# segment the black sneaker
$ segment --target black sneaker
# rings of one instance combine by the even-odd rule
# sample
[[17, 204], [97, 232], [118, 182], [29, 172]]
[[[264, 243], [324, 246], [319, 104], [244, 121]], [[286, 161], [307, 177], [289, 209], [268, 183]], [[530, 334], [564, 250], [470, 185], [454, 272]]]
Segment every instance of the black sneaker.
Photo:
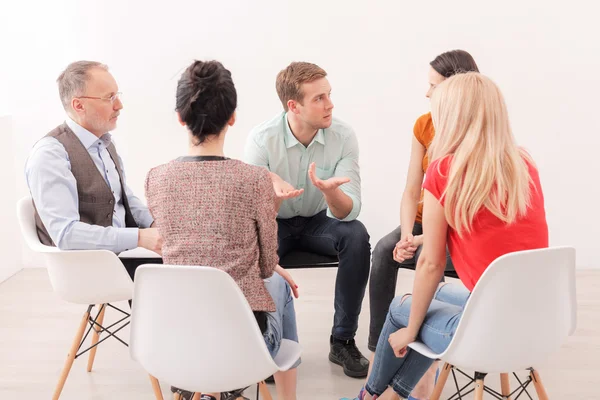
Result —
[[332, 335], [330, 338], [330, 347], [329, 360], [334, 363], [343, 366], [344, 373], [348, 376], [356, 378], [366, 377], [368, 373], [369, 362], [360, 352], [356, 346], [354, 339], [348, 340], [342, 340], [334, 339]]

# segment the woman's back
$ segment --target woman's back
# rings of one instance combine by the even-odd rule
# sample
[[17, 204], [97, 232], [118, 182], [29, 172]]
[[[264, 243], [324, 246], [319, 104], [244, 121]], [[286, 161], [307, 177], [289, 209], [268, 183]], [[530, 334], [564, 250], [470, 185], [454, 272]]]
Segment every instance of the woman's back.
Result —
[[261, 279], [270, 277], [278, 262], [276, 212], [274, 208], [274, 193], [268, 170], [248, 165], [240, 161], [217, 157], [190, 156], [183, 157], [152, 169], [149, 173], [146, 182], [146, 194], [148, 205], [163, 238], [163, 258], [165, 263], [177, 265], [197, 265], [217, 267], [229, 273], [239, 285], [254, 311], [274, 311], [274, 305]]
[[[518, 251], [548, 247], [548, 228], [545, 213], [543, 194], [537, 169], [530, 161], [525, 160], [531, 180], [530, 185], [530, 205], [524, 215], [520, 216], [513, 222], [509, 224], [494, 215], [488, 209], [481, 209], [474, 218], [470, 232], [463, 232], [462, 237], [455, 230], [448, 226], [448, 248], [458, 275], [467, 288], [471, 291], [487, 267], [497, 258], [505, 254]], [[434, 195], [445, 206], [445, 201], [442, 195], [446, 189], [448, 173], [453, 157], [447, 157], [441, 160], [433, 162], [429, 167], [424, 185], [424, 188]]]

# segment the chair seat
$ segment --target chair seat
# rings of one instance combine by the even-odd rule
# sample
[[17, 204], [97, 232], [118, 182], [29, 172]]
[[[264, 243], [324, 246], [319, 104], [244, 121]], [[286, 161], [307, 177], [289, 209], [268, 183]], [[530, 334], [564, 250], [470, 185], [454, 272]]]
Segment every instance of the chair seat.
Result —
[[439, 359], [442, 355], [444, 353], [438, 354], [434, 353], [430, 348], [423, 343], [421, 342], [413, 342], [408, 345], [410, 348], [427, 357], [428, 358], [435, 360]]
[[280, 265], [285, 268], [291, 269], [298, 268], [318, 268], [335, 267], [338, 265], [339, 261], [337, 256], [323, 255], [301, 250], [292, 250], [283, 257], [280, 261]]
[[302, 352], [302, 348], [299, 343], [286, 339], [282, 339], [279, 350], [277, 354], [274, 358], [274, 362], [278, 366], [280, 371], [286, 371], [290, 369], [296, 362], [299, 359]]

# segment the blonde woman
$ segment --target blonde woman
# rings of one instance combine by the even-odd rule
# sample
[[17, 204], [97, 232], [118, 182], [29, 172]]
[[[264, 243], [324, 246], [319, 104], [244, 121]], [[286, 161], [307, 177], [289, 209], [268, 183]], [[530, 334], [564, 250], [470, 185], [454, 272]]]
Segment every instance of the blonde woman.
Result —
[[[432, 115], [436, 135], [429, 150], [431, 163], [426, 172], [423, 217], [424, 246], [417, 265], [413, 293], [393, 299], [378, 343], [372, 370], [364, 390], [359, 395], [360, 400], [381, 399], [407, 399], [416, 384], [434, 361], [408, 348], [407, 345], [417, 339], [423, 342], [435, 352], [443, 352], [448, 346], [459, 323], [465, 303], [481, 275], [493, 260], [507, 253], [524, 250], [548, 247], [548, 233], [542, 190], [537, 169], [529, 156], [517, 146], [511, 131], [505, 104], [498, 87], [488, 78], [476, 72], [454, 75], [436, 87], [431, 97]], [[446, 245], [462, 284], [438, 284], [443, 274], [446, 263]]]

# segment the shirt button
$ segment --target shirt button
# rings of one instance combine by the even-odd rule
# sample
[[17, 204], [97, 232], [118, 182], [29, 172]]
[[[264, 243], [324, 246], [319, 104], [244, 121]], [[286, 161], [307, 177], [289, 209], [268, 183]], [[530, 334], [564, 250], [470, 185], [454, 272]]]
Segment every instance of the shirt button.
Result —
[[109, 203], [110, 204], [112, 205], [114, 202], [113, 200], [110, 200]]
[[111, 216], [110, 212], [108, 215], [107, 213], [107, 218], [110, 218]]

